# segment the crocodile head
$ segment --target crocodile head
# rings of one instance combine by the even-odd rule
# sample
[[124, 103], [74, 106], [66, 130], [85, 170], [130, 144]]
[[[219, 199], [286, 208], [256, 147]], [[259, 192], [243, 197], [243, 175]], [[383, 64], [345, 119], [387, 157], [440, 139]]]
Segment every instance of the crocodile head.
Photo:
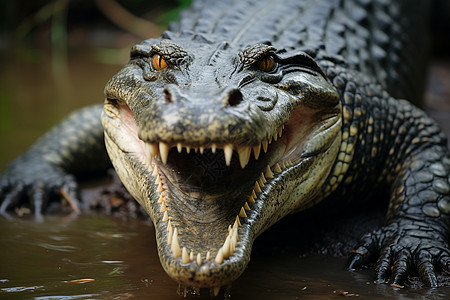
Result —
[[127, 189], [146, 210], [154, 222], [160, 259], [165, 271], [177, 281], [187, 286], [217, 288], [232, 283], [243, 271], [249, 261], [253, 240], [266, 229], [287, 214], [307, 208], [317, 201], [338, 152], [341, 138], [341, 108], [338, 94], [313, 59], [304, 53], [277, 49], [267, 43], [240, 45], [211, 41], [200, 35], [177, 35], [166, 33], [161, 38], [147, 40], [133, 47], [129, 63], [109, 81], [105, 89], [106, 99], [102, 119], [107, 149], [116, 170]]

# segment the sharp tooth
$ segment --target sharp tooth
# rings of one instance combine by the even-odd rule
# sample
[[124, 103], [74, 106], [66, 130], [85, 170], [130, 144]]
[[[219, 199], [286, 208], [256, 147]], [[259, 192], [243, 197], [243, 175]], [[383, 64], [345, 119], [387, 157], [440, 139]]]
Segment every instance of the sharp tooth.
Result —
[[247, 202], [245, 202], [244, 207], [244, 209], [248, 211], [249, 209], [250, 211], [250, 208]]
[[278, 134], [280, 138], [282, 136], [283, 128], [285, 126], [280, 126], [278, 129]]
[[215, 287], [213, 289], [213, 293], [214, 297], [217, 297], [219, 293], [220, 289], [220, 286]]
[[212, 144], [211, 149], [212, 153], [215, 154], [216, 152], [217, 146], [214, 144]]
[[272, 142], [272, 137], [270, 137], [268, 141], [269, 144], [273, 143]]
[[175, 228], [174, 231], [172, 240], [171, 249], [173, 253], [174, 258], [181, 256], [181, 249], [179, 244], [178, 237], [177, 228]]
[[222, 250], [222, 254], [224, 259], [229, 258], [231, 254], [230, 249], [230, 236], [227, 236], [226, 240], [223, 245]]
[[277, 163], [274, 169], [274, 172], [277, 173], [281, 173], [282, 171], [280, 165]]
[[158, 175], [158, 169], [156, 165], [152, 173], [152, 176], [155, 177]]
[[224, 259], [223, 255], [223, 251], [222, 248], [220, 248], [215, 258], [215, 260], [216, 264], [220, 264], [219, 265], [223, 263]]
[[202, 154], [204, 153], [204, 147], [200, 147], [199, 150], [201, 155]]
[[[170, 246], [172, 244], [173, 234], [174, 231], [170, 223], [169, 223], [168, 230], [169, 230], [168, 239], [168, 245]], [[168, 221], [170, 222], [170, 220]]]
[[149, 143], [145, 143], [145, 150], [148, 158], [150, 158], [158, 155], [158, 146], [157, 144]]
[[196, 153], [198, 152], [198, 148], [196, 146], [194, 149], [195, 154]]
[[269, 166], [266, 167], [265, 176], [267, 178], [273, 178], [273, 173]]
[[190, 147], [186, 147], [186, 151], [189, 155], [190, 151]]
[[162, 194], [161, 194], [158, 200], [158, 203], [161, 204], [163, 202], [164, 198]]
[[248, 201], [250, 203], [255, 203], [254, 199], [252, 195], [250, 195]]
[[238, 236], [237, 233], [237, 228], [235, 228], [232, 233], [231, 236], [230, 244], [231, 248], [231, 252], [234, 253], [236, 248]]
[[239, 216], [236, 216], [236, 220], [235, 221], [236, 225], [240, 227], [241, 226], [242, 226], [239, 219]]
[[183, 247], [182, 250], [182, 262], [183, 264], [187, 264], [190, 260], [189, 261], [189, 256], [187, 252], [186, 247]]
[[276, 141], [277, 141], [278, 137], [278, 135], [276, 132], [273, 137], [273, 140]]
[[[235, 240], [237, 237], [237, 226], [233, 226], [231, 233], [231, 235]], [[237, 225], [236, 223], [235, 225]]]
[[170, 146], [166, 143], [164, 142], [160, 142], [159, 145], [160, 156], [163, 163], [165, 164], [167, 163], [168, 155], [170, 148]]
[[224, 149], [225, 161], [227, 166], [230, 166], [232, 156], [233, 152], [233, 145], [231, 144], [227, 144], [226, 146], [225, 144], [223, 151]]
[[194, 254], [191, 250], [189, 257], [190, 261], [193, 261], [194, 259]]
[[183, 148], [181, 143], [177, 143], [177, 149], [180, 154], [182, 152], [182, 148]]
[[230, 234], [229, 239], [229, 246], [230, 256], [234, 254], [235, 248], [234, 236], [231, 236]]
[[162, 201], [160, 209], [160, 213], [165, 212], [167, 209], [164, 201], [163, 203]]
[[258, 145], [253, 147], [254, 155], [255, 159], [257, 160], [259, 157], [261, 148], [261, 144]]
[[147, 165], [150, 171], [153, 171], [152, 159], [154, 158], [147, 156], [146, 155], [146, 159]]
[[158, 174], [155, 180], [156, 185], [157, 184], [160, 184], [161, 182], [161, 180], [159, 174]]
[[169, 232], [171, 228], [171, 221], [169, 220], [168, 222], [166, 231]]
[[260, 177], [263, 183], [267, 183], [267, 181], [265, 177], [263, 171], [261, 174], [261, 177]]
[[242, 206], [239, 214], [239, 217], [246, 218], [247, 218], [247, 216], [243, 207]]
[[265, 177], [264, 178], [264, 173], [261, 173], [261, 177], [259, 177], [259, 186], [262, 187], [264, 186], [267, 181]]
[[163, 217], [162, 222], [165, 222], [169, 220], [169, 219], [167, 211], [165, 211]]
[[198, 266], [200, 267], [202, 264], [201, 254], [199, 253], [198, 252], [196, 261]]
[[157, 192], [161, 193], [162, 192], [165, 190], [162, 188], [162, 184], [160, 182], [158, 185]]
[[264, 187], [265, 186], [264, 183], [263, 178], [260, 178], [258, 182], [259, 182], [259, 186], [261, 187]]
[[268, 141], [263, 141], [262, 143], [263, 151], [266, 153], [268, 149], [268, 143], [269, 145]]
[[208, 251], [206, 257], [205, 261], [209, 261], [211, 258], [210, 251]]
[[258, 198], [257, 197], [255, 190], [253, 190], [252, 193], [251, 197], [254, 199]]
[[232, 240], [231, 239], [230, 245], [231, 249], [230, 250], [232, 254], [233, 255], [236, 249], [236, 242]]
[[262, 191], [258, 183], [258, 181], [255, 182], [254, 191], [259, 193], [260, 192]]
[[245, 147], [239, 147], [238, 150], [239, 157], [241, 168], [246, 168], [244, 167], [248, 164], [251, 148], [249, 147], [243, 146]]

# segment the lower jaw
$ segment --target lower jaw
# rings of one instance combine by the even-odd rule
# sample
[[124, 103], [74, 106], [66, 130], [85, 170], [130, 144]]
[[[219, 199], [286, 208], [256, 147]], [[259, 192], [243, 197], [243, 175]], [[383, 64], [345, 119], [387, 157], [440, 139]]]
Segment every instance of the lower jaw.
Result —
[[[169, 276], [177, 282], [187, 287], [204, 288], [211, 288], [213, 289], [229, 285], [241, 275], [245, 269], [250, 259], [250, 255], [253, 238], [247, 237], [246, 241], [240, 240], [234, 254], [219, 264], [215, 260], [214, 255], [207, 261], [203, 261], [199, 267], [194, 256], [194, 260], [184, 264], [181, 262], [181, 258], [174, 258], [169, 245], [165, 241], [164, 231], [157, 232], [158, 251], [163, 268]], [[244, 230], [240, 230], [242, 235]]]
[[[155, 227], [159, 254], [162, 265], [168, 275], [178, 282], [188, 287], [205, 288], [216, 288], [230, 284], [241, 275], [249, 261], [253, 237], [249, 226], [244, 219], [238, 216], [239, 210], [230, 221], [228, 217], [209, 223], [209, 229], [207, 223], [198, 225], [193, 221], [176, 221], [183, 218], [179, 216], [169, 218], [170, 222], [163, 219], [155, 223]], [[178, 250], [174, 249], [174, 228], [177, 228], [178, 241]], [[176, 214], [167, 207], [169, 217]], [[234, 243], [233, 249], [226, 252], [222, 249], [230, 249], [230, 243]], [[153, 209], [153, 214], [158, 214], [158, 206]], [[204, 233], [205, 225], [208, 232]], [[194, 233], [201, 230], [199, 234]], [[191, 234], [192, 239], [188, 240]]]
[[[174, 258], [172, 249], [167, 242], [168, 236], [167, 232], [168, 220], [164, 220], [164, 213], [161, 213], [159, 208], [161, 204], [158, 202], [161, 193], [157, 192], [159, 185], [156, 181], [158, 177], [148, 173], [144, 166], [140, 163], [138, 158], [133, 158], [127, 155], [125, 157], [118, 154], [121, 150], [116, 144], [113, 139], [106, 135], [105, 139], [110, 157], [119, 176], [126, 187], [133, 196], [146, 210], [154, 222], [158, 247], [158, 251], [162, 265], [169, 276], [179, 283], [189, 287], [206, 288], [216, 289], [223, 286], [229, 285], [241, 275], [249, 261], [251, 246], [253, 238], [246, 224], [246, 231], [241, 226], [238, 232], [239, 238], [235, 253], [230, 257], [219, 264], [215, 263], [216, 253], [212, 253], [208, 263], [206, 258], [202, 256], [202, 266], [196, 266], [195, 261], [188, 264], [183, 264], [180, 257]], [[141, 177], [145, 178], [145, 182], [137, 182], [125, 176], [135, 173], [137, 165], [141, 166], [139, 172], [143, 173]], [[119, 170], [127, 170], [122, 172]]]

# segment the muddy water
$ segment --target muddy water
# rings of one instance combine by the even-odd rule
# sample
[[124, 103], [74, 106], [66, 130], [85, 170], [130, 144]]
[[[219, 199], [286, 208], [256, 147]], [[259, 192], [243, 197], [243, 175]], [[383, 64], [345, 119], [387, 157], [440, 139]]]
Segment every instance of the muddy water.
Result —
[[[177, 294], [177, 286], [164, 272], [160, 265], [156, 249], [154, 231], [151, 223], [143, 220], [123, 220], [102, 215], [85, 215], [79, 216], [49, 216], [40, 222], [27, 218], [0, 218], [0, 239], [1, 243], [0, 258], [0, 299], [126, 299], [130, 298], [147, 299], [182, 299]], [[450, 288], [414, 290], [402, 290], [383, 285], [372, 283], [372, 270], [349, 272], [343, 269], [345, 259], [322, 255], [299, 256], [296, 251], [287, 246], [278, 245], [272, 237], [267, 241], [264, 237], [256, 245], [251, 262], [241, 278], [231, 286], [230, 294], [233, 299], [326, 299], [339, 298], [344, 295], [366, 299], [396, 298], [401, 299], [448, 299], [450, 295]], [[201, 290], [201, 298], [208, 299], [208, 293]]]
[[58, 60], [50, 55], [50, 50], [28, 49], [21, 49], [0, 53], [0, 140], [2, 141], [0, 149], [0, 171], [4, 168], [5, 164], [21, 153], [40, 136], [69, 113], [74, 110], [88, 105], [102, 102], [104, 98], [103, 89], [106, 83], [112, 75], [118, 71], [127, 60], [129, 54], [127, 49], [114, 50], [112, 60], [117, 64], [109, 64], [101, 63], [98, 58], [106, 55], [104, 49], [90, 48], [84, 48], [80, 51], [72, 51], [68, 54], [69, 60]]
[[[166, 275], [161, 267], [156, 250], [153, 226], [145, 220], [124, 220], [102, 214], [98, 215], [85, 214], [80, 216], [46, 216], [40, 223], [28, 217], [21, 218], [0, 216], [0, 299], [125, 299], [129, 298], [170, 299], [181, 299], [177, 294], [177, 285]], [[94, 59], [96, 52], [84, 51], [80, 53], [72, 53], [66, 66], [52, 68], [49, 56], [40, 52], [34, 52], [4, 57], [1, 61], [0, 80], [0, 170], [10, 160], [26, 149], [35, 139], [73, 109], [102, 101], [104, 84], [124, 61], [123, 56], [117, 57], [118, 64], [111, 65], [100, 63]], [[301, 241], [290, 242], [288, 237], [280, 241], [275, 230], [275, 234], [263, 235], [255, 245], [251, 261], [246, 271], [231, 287], [230, 294], [233, 299], [327, 299], [340, 298], [344, 295], [368, 299], [450, 299], [450, 288], [428, 289], [398, 289], [373, 283], [373, 270], [350, 272], [344, 270], [345, 259], [324, 255], [301, 255], [297, 248]], [[208, 293], [202, 292], [202, 298], [208, 298]], [[293, 230], [287, 227], [279, 231]]]

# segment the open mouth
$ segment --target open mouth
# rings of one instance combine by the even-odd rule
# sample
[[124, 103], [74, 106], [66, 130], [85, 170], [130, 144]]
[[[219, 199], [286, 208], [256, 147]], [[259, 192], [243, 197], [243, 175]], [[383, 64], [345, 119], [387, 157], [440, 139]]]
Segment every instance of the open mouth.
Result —
[[256, 147], [236, 147], [230, 144], [222, 146], [212, 145], [192, 149], [188, 146], [169, 146], [163, 142], [159, 142], [159, 149], [153, 144], [145, 144], [147, 160], [158, 187], [160, 210], [163, 222], [167, 221], [167, 242], [170, 246], [174, 258], [181, 257], [181, 264], [194, 262], [200, 267], [212, 259], [216, 264], [220, 264], [234, 254], [239, 238], [238, 229], [245, 221], [252, 212], [252, 208], [266, 183], [274, 176], [274, 172], [281, 172], [281, 167], [277, 164], [273, 171], [267, 164], [267, 158], [270, 154], [268, 147], [270, 143], [265, 141], [266, 146]]
[[[116, 131], [121, 131], [126, 141], [121, 150], [140, 163], [147, 177], [154, 182], [156, 188], [152, 196], [153, 202], [149, 204], [141, 203], [145, 208], [151, 208], [153, 221], [160, 226], [160, 255], [162, 262], [167, 260], [166, 269], [171, 276], [187, 285], [201, 287], [219, 286], [224, 285], [203, 279], [211, 276], [211, 272], [221, 266], [243, 260], [238, 256], [247, 255], [243, 248], [250, 248], [254, 238], [249, 225], [258, 214], [258, 200], [267, 183], [292, 164], [288, 158], [283, 158], [288, 143], [284, 135], [285, 124], [280, 125], [271, 136], [255, 145], [244, 145], [211, 143], [200, 146], [191, 146], [187, 140], [169, 144], [164, 141], [145, 142], [138, 137], [138, 129], [131, 111], [128, 106], [120, 101], [106, 100], [104, 113], [109, 117], [110, 123], [116, 123]], [[168, 270], [175, 265], [189, 271], [188, 276]], [[245, 268], [239, 268], [239, 274], [230, 274], [226, 281], [233, 281]]]
[[[291, 175], [291, 180], [298, 181], [291, 186], [300, 186], [302, 193], [311, 187], [307, 182], [319, 176], [319, 187], [329, 169], [319, 173], [311, 173], [318, 157], [336, 143], [334, 137], [340, 130], [339, 116], [333, 113], [319, 118], [315, 110], [302, 106], [294, 108], [287, 122], [273, 126], [274, 130], [262, 140], [252, 144], [215, 142], [211, 140], [204, 144], [187, 140], [144, 140], [139, 138], [138, 127], [130, 108], [121, 100], [106, 100], [102, 120], [105, 131], [105, 140], [109, 155], [122, 181], [130, 192], [146, 210], [154, 222], [160, 259], [164, 269], [172, 278], [188, 287], [212, 288], [215, 295], [221, 287], [229, 284], [241, 275], [249, 261], [252, 244], [257, 235], [288, 213], [296, 209], [292, 202], [267, 201], [281, 197], [291, 197], [292, 190], [283, 186], [283, 178], [295, 169], [296, 175]], [[327, 131], [334, 132], [326, 136]], [[301, 187], [303, 181], [306, 189]]]
[[[277, 173], [281, 172], [281, 167], [278, 163], [272, 168], [268, 165], [272, 152], [268, 147], [282, 136], [282, 126], [272, 138], [256, 146], [236, 146], [231, 144], [219, 145], [214, 144], [191, 148], [180, 143], [171, 146], [162, 141], [157, 144], [145, 143], [146, 157], [158, 188], [160, 195], [158, 202], [161, 206], [162, 221], [168, 221], [168, 243], [171, 247], [174, 258], [181, 257], [182, 263], [188, 263], [194, 260], [200, 267], [203, 261], [209, 261], [213, 254], [215, 263], [220, 264], [234, 253], [238, 240], [238, 229], [251, 212], [258, 194], [269, 180]], [[189, 238], [181, 242], [176, 240], [180, 234]]]

